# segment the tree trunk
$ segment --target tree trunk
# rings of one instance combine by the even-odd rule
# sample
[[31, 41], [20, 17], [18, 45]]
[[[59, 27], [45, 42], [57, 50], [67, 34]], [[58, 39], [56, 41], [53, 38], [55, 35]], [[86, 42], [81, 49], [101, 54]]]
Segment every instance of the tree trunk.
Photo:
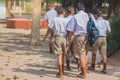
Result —
[[119, 5], [120, 1], [118, 0], [108, 0], [109, 2], [109, 7], [108, 18], [111, 17], [117, 16], [119, 14], [120, 4]]
[[114, 16], [117, 16], [119, 13], [120, 5], [120, 1], [119, 0], [115, 0], [114, 5]]
[[49, 0], [46, 0], [46, 13], [49, 9]]
[[38, 46], [36, 45], [40, 45], [40, 21], [41, 7], [41, 0], [33, 0], [33, 8], [32, 21], [32, 25], [31, 38], [31, 45]]
[[7, 17], [11, 17], [10, 11], [12, 6], [12, 1], [10, 0], [6, 0], [6, 10], [7, 12], [6, 13]]
[[108, 14], [108, 18], [112, 16], [114, 16], [113, 5], [113, 1], [112, 0], [108, 0], [109, 2], [109, 9]]

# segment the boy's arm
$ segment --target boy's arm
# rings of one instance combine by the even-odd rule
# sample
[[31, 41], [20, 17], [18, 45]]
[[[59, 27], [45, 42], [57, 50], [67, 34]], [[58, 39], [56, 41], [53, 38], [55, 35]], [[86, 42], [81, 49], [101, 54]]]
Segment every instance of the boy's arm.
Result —
[[71, 45], [72, 40], [71, 42], [71, 40], [73, 33], [74, 32], [67, 31], [68, 41], [68, 45]]
[[111, 32], [111, 30], [109, 22], [107, 22], [107, 29], [106, 34], [110, 34]]
[[43, 42], [44, 42], [51, 31], [51, 29], [49, 27], [42, 41]]
[[52, 22], [48, 25], [49, 27], [47, 31], [45, 36], [42, 41], [44, 42], [46, 38], [52, 30], [54, 28], [55, 24], [54, 20], [52, 20]]

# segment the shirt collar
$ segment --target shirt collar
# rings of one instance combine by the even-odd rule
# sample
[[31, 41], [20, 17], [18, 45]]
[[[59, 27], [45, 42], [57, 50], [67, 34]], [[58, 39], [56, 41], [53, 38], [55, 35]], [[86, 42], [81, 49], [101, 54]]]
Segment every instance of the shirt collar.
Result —
[[97, 20], [103, 20], [103, 18], [102, 17], [98, 17]]
[[65, 15], [61, 15], [57, 17], [63, 18], [64, 16]]
[[83, 13], [85, 11], [81, 10], [76, 13], [80, 14], [78, 13]]

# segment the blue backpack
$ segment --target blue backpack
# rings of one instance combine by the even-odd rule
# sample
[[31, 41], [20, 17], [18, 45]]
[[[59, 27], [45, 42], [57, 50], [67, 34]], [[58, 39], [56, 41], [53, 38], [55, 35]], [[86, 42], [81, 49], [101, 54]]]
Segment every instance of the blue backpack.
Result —
[[99, 35], [99, 31], [96, 27], [94, 21], [92, 19], [90, 14], [88, 12], [89, 20], [87, 24], [87, 40], [90, 46], [92, 47], [96, 45], [96, 41]]

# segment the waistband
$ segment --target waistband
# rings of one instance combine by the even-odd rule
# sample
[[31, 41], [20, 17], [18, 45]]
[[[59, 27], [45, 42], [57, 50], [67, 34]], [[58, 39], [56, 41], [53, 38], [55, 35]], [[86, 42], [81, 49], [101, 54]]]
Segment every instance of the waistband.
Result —
[[62, 37], [66, 38], [66, 36], [56, 35], [55, 34], [55, 38], [58, 37]]
[[101, 37], [107, 37], [105, 36], [98, 36]]
[[79, 37], [79, 36], [83, 37], [87, 37], [83, 35], [75, 35], [75, 37]]

